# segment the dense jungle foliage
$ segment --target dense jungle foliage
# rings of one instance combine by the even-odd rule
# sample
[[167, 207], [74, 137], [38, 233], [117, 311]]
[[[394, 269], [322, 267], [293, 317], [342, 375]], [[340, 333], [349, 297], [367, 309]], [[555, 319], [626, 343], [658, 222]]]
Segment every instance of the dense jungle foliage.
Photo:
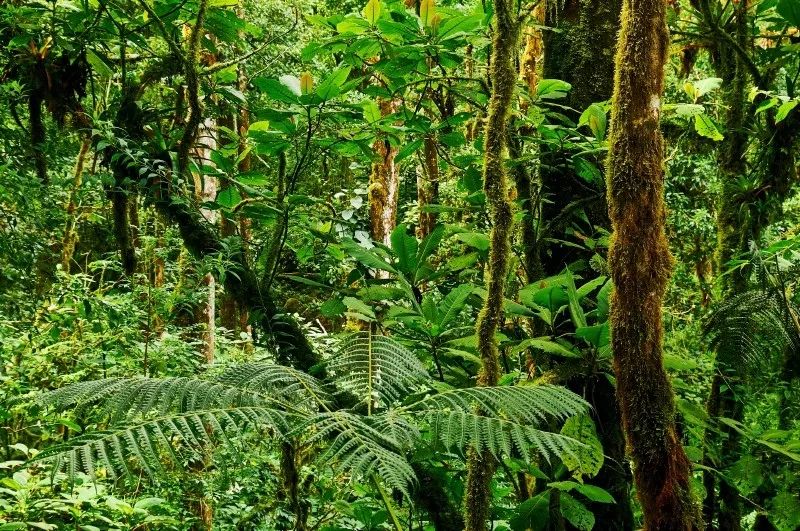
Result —
[[800, 0], [4, 0], [0, 13], [0, 530], [506, 530], [791, 531], [800, 529]]

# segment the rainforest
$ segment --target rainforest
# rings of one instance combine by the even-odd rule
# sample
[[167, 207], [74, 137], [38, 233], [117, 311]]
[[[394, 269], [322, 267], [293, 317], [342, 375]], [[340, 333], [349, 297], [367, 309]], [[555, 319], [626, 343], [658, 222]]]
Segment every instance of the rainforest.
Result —
[[0, 530], [541, 531], [798, 531], [800, 518], [800, 0], [4, 0], [0, 2]]

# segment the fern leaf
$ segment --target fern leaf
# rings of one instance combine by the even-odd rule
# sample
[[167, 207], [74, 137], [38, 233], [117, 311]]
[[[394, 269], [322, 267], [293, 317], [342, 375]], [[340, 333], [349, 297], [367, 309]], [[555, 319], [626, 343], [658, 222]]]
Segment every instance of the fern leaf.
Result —
[[392, 339], [384, 336], [375, 335], [368, 332], [349, 336], [340, 346], [338, 354], [328, 365], [329, 372], [333, 374], [339, 387], [357, 396], [361, 402], [385, 407], [400, 400], [431, 382], [431, 378], [422, 364], [410, 350]]
[[256, 425], [267, 425], [274, 429], [277, 437], [287, 432], [287, 425], [284, 413], [273, 409], [262, 407], [244, 406], [235, 408], [194, 411], [143, 420], [135, 424], [117, 427], [109, 430], [86, 433], [61, 444], [50, 447], [37, 454], [30, 462], [51, 462], [56, 473], [64, 469], [71, 480], [79, 470], [95, 477], [98, 468], [104, 468], [109, 476], [132, 475], [135, 467], [152, 476], [162, 471], [165, 463], [170, 462], [179, 466], [182, 461], [181, 456], [188, 452], [195, 457], [204, 449]]
[[407, 441], [393, 438], [391, 434], [380, 430], [370, 424], [371, 417], [364, 417], [341, 411], [318, 414], [293, 431], [290, 435], [304, 435], [309, 443], [325, 443], [329, 446], [321, 459], [330, 463], [340, 472], [363, 478], [368, 478], [375, 474], [389, 486], [398, 490], [408, 497], [417, 480], [414, 471], [402, 454]]

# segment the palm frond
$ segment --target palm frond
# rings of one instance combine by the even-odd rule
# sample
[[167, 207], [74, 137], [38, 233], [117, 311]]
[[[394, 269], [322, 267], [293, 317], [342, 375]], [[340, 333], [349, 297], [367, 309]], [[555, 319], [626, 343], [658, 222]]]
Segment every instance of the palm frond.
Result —
[[500, 418], [487, 417], [474, 412], [456, 410], [458, 411], [428, 411], [423, 414], [423, 418], [430, 427], [433, 440], [437, 441], [450, 451], [464, 452], [467, 448], [472, 447], [479, 451], [487, 450], [496, 458], [512, 455], [512, 447], [516, 449], [523, 459], [530, 460], [535, 453], [542, 456], [549, 462], [553, 456], [560, 458], [567, 455], [578, 461], [579, 449], [585, 445], [577, 440], [563, 435], [542, 430]]
[[462, 389], [454, 389], [428, 396], [404, 408], [413, 411], [462, 411], [471, 412], [477, 407], [482, 414], [491, 417], [504, 417], [516, 423], [535, 425], [550, 419], [563, 420], [573, 415], [586, 412], [590, 405], [579, 396], [563, 387], [547, 384], [537, 385], [505, 386], [497, 387], [478, 387]]
[[338, 386], [345, 391], [353, 393], [362, 403], [375, 404], [384, 407], [398, 401], [429, 383], [431, 379], [425, 368], [412, 352], [391, 338], [366, 332], [352, 335], [345, 339], [340, 346], [337, 355], [328, 365], [328, 370], [334, 377]]
[[794, 352], [800, 352], [800, 335], [790, 312], [794, 311], [774, 289], [760, 288], [733, 295], [722, 303], [712, 314], [705, 325], [705, 331], [717, 353], [720, 361], [731, 367], [743, 367], [752, 371], [757, 371], [779, 360], [786, 350], [790, 349]]
[[154, 412], [160, 414], [175, 412], [179, 413], [232, 406], [254, 406], [263, 407], [267, 404], [275, 408], [289, 406], [277, 397], [251, 389], [239, 387], [221, 382], [194, 378], [176, 377], [158, 379], [154, 378], [136, 377], [138, 378], [115, 378], [84, 382], [69, 385], [63, 388], [42, 394], [38, 399], [40, 404], [60, 410], [73, 407], [79, 411], [96, 404], [110, 416], [113, 423], [136, 415]]

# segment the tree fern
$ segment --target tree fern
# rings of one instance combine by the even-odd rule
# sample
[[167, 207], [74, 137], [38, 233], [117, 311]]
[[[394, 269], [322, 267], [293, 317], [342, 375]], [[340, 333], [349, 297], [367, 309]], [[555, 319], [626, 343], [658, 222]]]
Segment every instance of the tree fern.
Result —
[[34, 458], [33, 462], [49, 461], [53, 463], [53, 474], [65, 469], [71, 479], [79, 469], [94, 477], [98, 468], [103, 468], [107, 475], [113, 477], [141, 470], [152, 475], [162, 470], [166, 461], [180, 466], [187, 454], [197, 456], [204, 449], [254, 426], [270, 426], [276, 434], [286, 433], [287, 429], [286, 419], [282, 413], [274, 409], [250, 406], [239, 406], [229, 408], [207, 409], [163, 416], [127, 424], [107, 430], [92, 432], [72, 438], [66, 442], [45, 449]]
[[[587, 411], [587, 403], [567, 389], [548, 385], [492, 387], [435, 391], [432, 379], [413, 353], [392, 339], [367, 333], [344, 338], [328, 366], [330, 384], [293, 369], [263, 361], [231, 367], [212, 379], [188, 378], [116, 378], [75, 384], [43, 395], [39, 402], [56, 409], [75, 408], [85, 413], [92, 407], [109, 419], [109, 429], [80, 435], [40, 453], [36, 459], [53, 461], [56, 472], [63, 469], [72, 477], [78, 469], [93, 475], [101, 468], [113, 476], [141, 470], [154, 475], [167, 463], [181, 463], [187, 455], [207, 454], [208, 446], [232, 439], [257, 426], [267, 426], [274, 437], [296, 439], [324, 450], [319, 458], [344, 476], [378, 478], [408, 496], [417, 481], [407, 458], [425, 431], [449, 450], [464, 451], [468, 446], [488, 450], [495, 456], [509, 455], [514, 448], [525, 457], [536, 451], [547, 457], [573, 455], [580, 442], [542, 430], [537, 426]], [[356, 395], [360, 400], [350, 409], [335, 410], [328, 385]]]
[[396, 433], [387, 432], [376, 428], [372, 423], [373, 417], [364, 417], [345, 411], [334, 411], [316, 415], [298, 427], [294, 432], [299, 435], [303, 434], [308, 442], [327, 442], [328, 448], [320, 460], [334, 464], [336, 469], [360, 477], [370, 477], [374, 474], [378, 475], [386, 484], [410, 496], [410, 490], [416, 483], [416, 477], [410, 465], [403, 455], [410, 441], [395, 437]]
[[426, 370], [413, 353], [395, 341], [387, 337], [368, 332], [351, 335], [343, 341], [336, 355], [328, 365], [328, 370], [333, 374], [337, 384], [343, 390], [353, 393], [360, 401], [371, 409], [373, 404], [384, 407], [393, 403], [429, 384], [431, 379]]

